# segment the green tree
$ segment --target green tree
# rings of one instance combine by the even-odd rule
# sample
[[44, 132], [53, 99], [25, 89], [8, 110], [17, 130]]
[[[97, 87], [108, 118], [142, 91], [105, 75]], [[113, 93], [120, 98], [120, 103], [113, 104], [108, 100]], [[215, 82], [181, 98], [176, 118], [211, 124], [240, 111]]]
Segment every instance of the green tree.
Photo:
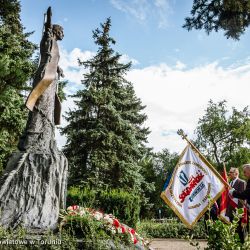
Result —
[[35, 45], [28, 41], [29, 33], [24, 33], [24, 28], [21, 23], [20, 18], [20, 3], [16, 0], [4, 1], [6, 0], [0, 0], [0, 78], [0, 174], [4, 167], [11, 153], [16, 147], [19, 137], [25, 125], [27, 114], [27, 112], [24, 106], [24, 97], [23, 99], [24, 90], [28, 89], [28, 81], [34, 71], [35, 65], [31, 58], [32, 55], [35, 49]]
[[185, 18], [185, 23], [183, 27], [189, 30], [193, 29], [204, 29], [208, 34], [212, 31], [217, 31], [221, 29], [225, 31], [225, 36], [228, 38], [238, 39], [243, 34], [250, 23], [250, 0], [194, 0], [191, 12], [191, 17]]
[[65, 81], [65, 80], [63, 81], [58, 81], [58, 96], [61, 102], [65, 101], [67, 98], [67, 96], [65, 92], [65, 87], [67, 86], [68, 82], [69, 81]]
[[114, 52], [111, 46], [116, 42], [109, 34], [112, 20], [108, 19], [105, 23], [101, 25], [101, 29], [96, 29], [93, 33], [93, 37], [95, 42], [98, 46], [97, 54], [91, 59], [87, 61], [79, 63], [90, 71], [84, 75], [83, 83], [84, 88], [73, 95], [77, 109], [69, 111], [66, 116], [68, 124], [61, 132], [67, 136], [67, 141], [64, 150], [69, 160], [70, 166], [70, 175], [69, 180], [70, 184], [78, 184], [82, 182], [91, 186], [103, 188], [105, 185], [109, 187], [139, 190], [143, 178], [140, 172], [140, 167], [138, 163], [145, 152], [145, 144], [149, 130], [142, 126], [146, 119], [146, 115], [142, 112], [144, 107], [136, 96], [132, 84], [124, 78], [132, 63], [122, 64], [119, 60], [121, 55]]
[[179, 157], [177, 153], [171, 153], [168, 149], [164, 149], [160, 152], [156, 153], [149, 152], [147, 156], [141, 161], [142, 170], [142, 174], [144, 178], [143, 186], [150, 185], [150, 189], [144, 188], [146, 201], [145, 204], [142, 204], [141, 213], [142, 217], [152, 218], [158, 218], [159, 214], [159, 209], [161, 209], [161, 216], [166, 217], [173, 216], [174, 214], [171, 209], [167, 206], [161, 198], [160, 195], [163, 189], [165, 182], [167, 178], [171, 174], [175, 167], [177, 163]]
[[22, 90], [27, 88], [27, 80], [30, 79], [31, 75], [34, 71], [34, 63], [30, 59], [33, 53], [35, 48], [34, 44], [28, 41], [28, 37], [29, 37], [31, 33], [24, 33], [24, 28], [21, 23], [20, 18], [20, 5], [19, 1], [15, 0], [6, 1], [4, 0], [0, 0], [0, 55], [1, 53], [0, 62], [0, 94], [7, 88], [12, 87], [18, 90]]
[[210, 100], [204, 116], [199, 120], [198, 125], [195, 132], [197, 136], [196, 144], [203, 153], [213, 162], [218, 166], [216, 167], [222, 168], [224, 161], [227, 166], [233, 165], [238, 166], [250, 160], [250, 113], [247, 107], [240, 111], [234, 108], [229, 112], [226, 105], [226, 100], [218, 103], [214, 103]]

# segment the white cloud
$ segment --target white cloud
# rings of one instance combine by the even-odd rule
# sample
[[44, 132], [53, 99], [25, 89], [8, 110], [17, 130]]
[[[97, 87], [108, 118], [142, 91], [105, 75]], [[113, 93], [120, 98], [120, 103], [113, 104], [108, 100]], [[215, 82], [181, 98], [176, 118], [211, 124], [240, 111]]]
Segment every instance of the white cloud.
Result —
[[119, 61], [121, 61], [119, 62], [125, 64], [131, 62], [134, 66], [139, 64], [139, 63], [136, 59], [132, 58], [131, 58], [127, 55], [125, 54], [121, 56]]
[[76, 85], [80, 85], [83, 78], [83, 74], [84, 74], [88, 71], [83, 67], [79, 67], [78, 59], [80, 59], [80, 61], [84, 61], [88, 60], [94, 56], [96, 52], [86, 51], [82, 51], [78, 48], [74, 48], [71, 52], [66, 51], [65, 49], [61, 47], [60, 50], [60, 59], [59, 64], [62, 69], [63, 69], [65, 77], [65, 80], [67, 80], [72, 84], [66, 89], [67, 92], [68, 90], [70, 94], [73, 91], [70, 91], [69, 87], [74, 91], [75, 88], [79, 88], [79, 86], [74, 86]]
[[126, 1], [124, 1], [126, 0], [110, 0], [111, 4], [117, 9], [121, 11], [129, 14], [137, 19], [141, 21], [145, 20], [148, 12], [150, 10], [149, 7], [150, 6], [147, 0]]
[[186, 68], [186, 65], [180, 61], [177, 61], [175, 67], [177, 70], [182, 70]]
[[138, 20], [138, 21], [143, 22], [147, 21], [148, 18], [152, 17], [157, 20], [158, 24], [158, 28], [166, 28], [168, 25], [168, 16], [173, 13], [172, 9], [170, 6], [170, 0], [152, 0], [154, 1], [148, 0], [110, 0], [110, 2], [114, 8], [115, 8], [133, 17]]
[[[181, 62], [177, 60], [176, 65], [170, 66], [164, 63], [140, 69], [133, 69], [127, 74], [127, 79], [133, 83], [137, 96], [141, 99], [143, 104], [147, 105], [145, 112], [148, 117], [146, 124], [150, 128], [151, 132], [149, 136], [149, 145], [157, 151], [165, 148], [179, 152], [184, 148], [185, 142], [175, 133], [180, 127], [189, 135], [189, 139], [193, 137], [193, 132], [197, 125], [198, 119], [202, 117], [210, 99], [216, 102], [226, 99], [228, 102], [228, 106], [233, 106], [240, 110], [249, 104], [249, 97], [250, 87], [249, 83], [250, 75], [250, 62], [246, 61], [244, 65], [233, 66], [226, 68], [221, 67], [218, 62], [215, 62], [197, 67], [192, 68], [188, 68]], [[65, 74], [70, 81], [68, 88], [68, 92], [75, 92], [80, 87], [79, 83], [82, 77], [83, 69], [79, 70], [74, 61], [80, 54], [84, 58], [90, 58], [93, 53], [88, 51], [84, 52], [76, 49], [68, 53], [62, 53], [61, 59], [66, 70]], [[63, 113], [69, 108], [75, 107], [70, 97], [63, 105]], [[60, 145], [64, 145], [65, 139], [57, 136]], [[62, 125], [66, 125], [64, 120]]]
[[72, 67], [78, 69], [79, 64], [78, 63], [78, 59], [82, 60], [80, 61], [85, 61], [90, 59], [91, 58], [95, 55], [95, 53], [90, 51], [82, 51], [78, 48], [74, 48], [69, 54], [65, 49], [61, 48], [60, 49], [60, 63], [61, 67], [65, 69], [70, 67], [71, 69]]
[[168, 25], [168, 19], [167, 19], [169, 14], [173, 12], [170, 6], [169, 1], [170, 0], [155, 0], [154, 3], [154, 4], [157, 8], [157, 15], [159, 16], [159, 20], [158, 27], [161, 28], [166, 28]]
[[173, 66], [172, 68], [167, 65], [163, 64], [157, 66], [153, 66], [142, 69], [133, 69], [128, 75], [128, 79], [134, 83], [135, 91], [145, 105], [147, 105], [145, 111], [148, 116], [148, 120], [146, 124], [152, 131], [149, 137], [149, 144], [157, 151], [165, 147], [171, 150], [180, 152], [184, 147], [184, 143], [181, 139], [175, 132], [181, 127], [187, 133], [191, 139], [193, 136], [193, 132], [197, 125], [198, 119], [202, 117], [210, 99], [216, 102], [224, 99], [228, 101], [228, 106], [234, 106], [238, 109], [241, 109], [249, 104], [249, 95], [250, 87], [249, 83], [250, 73], [250, 64], [231, 69], [224, 69], [215, 62], [210, 64], [183, 71]]

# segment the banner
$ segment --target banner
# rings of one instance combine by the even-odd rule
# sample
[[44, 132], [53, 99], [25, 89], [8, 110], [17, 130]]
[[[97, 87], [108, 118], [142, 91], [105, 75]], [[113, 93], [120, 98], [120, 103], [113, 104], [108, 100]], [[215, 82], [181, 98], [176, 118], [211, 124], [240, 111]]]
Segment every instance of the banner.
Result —
[[[229, 196], [228, 198], [229, 191], [228, 193], [228, 189], [227, 187], [223, 193], [222, 192], [220, 207], [220, 213], [219, 218], [223, 221], [228, 224], [230, 223], [230, 220], [228, 216], [226, 216], [226, 211], [228, 204], [229, 201], [228, 200]], [[227, 182], [228, 182], [227, 174], [225, 166], [224, 167], [222, 174], [222, 178]]]
[[218, 172], [205, 160], [200, 158], [200, 154], [193, 150], [189, 144], [182, 153], [171, 178], [169, 184], [161, 194], [162, 198], [166, 203], [177, 215], [188, 228], [192, 228], [195, 224], [212, 204], [220, 197], [225, 188], [225, 183]]

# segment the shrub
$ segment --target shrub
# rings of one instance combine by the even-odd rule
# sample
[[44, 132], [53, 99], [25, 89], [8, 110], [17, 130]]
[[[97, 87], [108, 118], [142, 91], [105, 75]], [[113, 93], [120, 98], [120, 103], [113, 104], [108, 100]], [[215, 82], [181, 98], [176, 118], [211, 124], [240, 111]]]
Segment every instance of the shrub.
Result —
[[143, 221], [139, 224], [137, 226], [137, 230], [142, 236], [156, 238], [186, 238], [191, 235], [195, 238], [198, 239], [202, 239], [206, 238], [206, 234], [204, 222], [202, 221], [196, 224], [196, 226], [191, 230], [186, 227], [183, 223], [175, 219], [174, 219], [162, 223], [150, 221]]
[[236, 230], [238, 226], [239, 220], [243, 213], [243, 209], [239, 209], [236, 214], [232, 223], [228, 224], [224, 224], [222, 221], [218, 220], [217, 221], [207, 220], [208, 232], [208, 248], [206, 249], [217, 250], [231, 250], [242, 249], [242, 245], [240, 241], [239, 236], [236, 232]]
[[67, 202], [68, 206], [75, 204], [79, 204], [81, 206], [86, 207], [90, 207], [101, 210], [106, 212], [104, 213], [111, 213], [125, 223], [133, 227], [134, 227], [139, 220], [140, 208], [140, 197], [136, 194], [132, 192], [130, 193], [126, 191], [120, 189], [94, 190], [89, 188], [71, 187], [68, 192]]
[[[249, 250], [250, 248], [250, 238], [248, 237], [244, 244], [241, 243], [239, 237], [238, 233], [236, 233], [239, 221], [243, 214], [243, 209], [238, 209], [235, 214], [235, 216], [233, 222], [229, 224], [226, 224], [219, 220], [214, 221], [210, 220], [206, 220], [208, 230], [207, 241], [207, 245], [206, 250]], [[197, 249], [200, 249], [199, 244], [200, 243], [193, 241], [195, 240], [190, 239], [190, 244], [197, 247]]]

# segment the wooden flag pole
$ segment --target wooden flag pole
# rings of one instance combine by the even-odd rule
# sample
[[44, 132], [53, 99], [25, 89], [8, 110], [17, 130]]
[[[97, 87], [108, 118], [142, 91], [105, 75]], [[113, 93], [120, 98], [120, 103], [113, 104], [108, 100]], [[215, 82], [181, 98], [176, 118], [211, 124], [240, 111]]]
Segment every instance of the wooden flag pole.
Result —
[[187, 137], [187, 134], [184, 133], [183, 129], [179, 129], [177, 132], [177, 134], [181, 136], [182, 138], [183, 139], [187, 141], [187, 142], [192, 148], [199, 156], [203, 161], [205, 163], [213, 170], [223, 183], [224, 185], [230, 189], [231, 189], [230, 185], [224, 180], [218, 172], [212, 165], [202, 154], [195, 146]]

